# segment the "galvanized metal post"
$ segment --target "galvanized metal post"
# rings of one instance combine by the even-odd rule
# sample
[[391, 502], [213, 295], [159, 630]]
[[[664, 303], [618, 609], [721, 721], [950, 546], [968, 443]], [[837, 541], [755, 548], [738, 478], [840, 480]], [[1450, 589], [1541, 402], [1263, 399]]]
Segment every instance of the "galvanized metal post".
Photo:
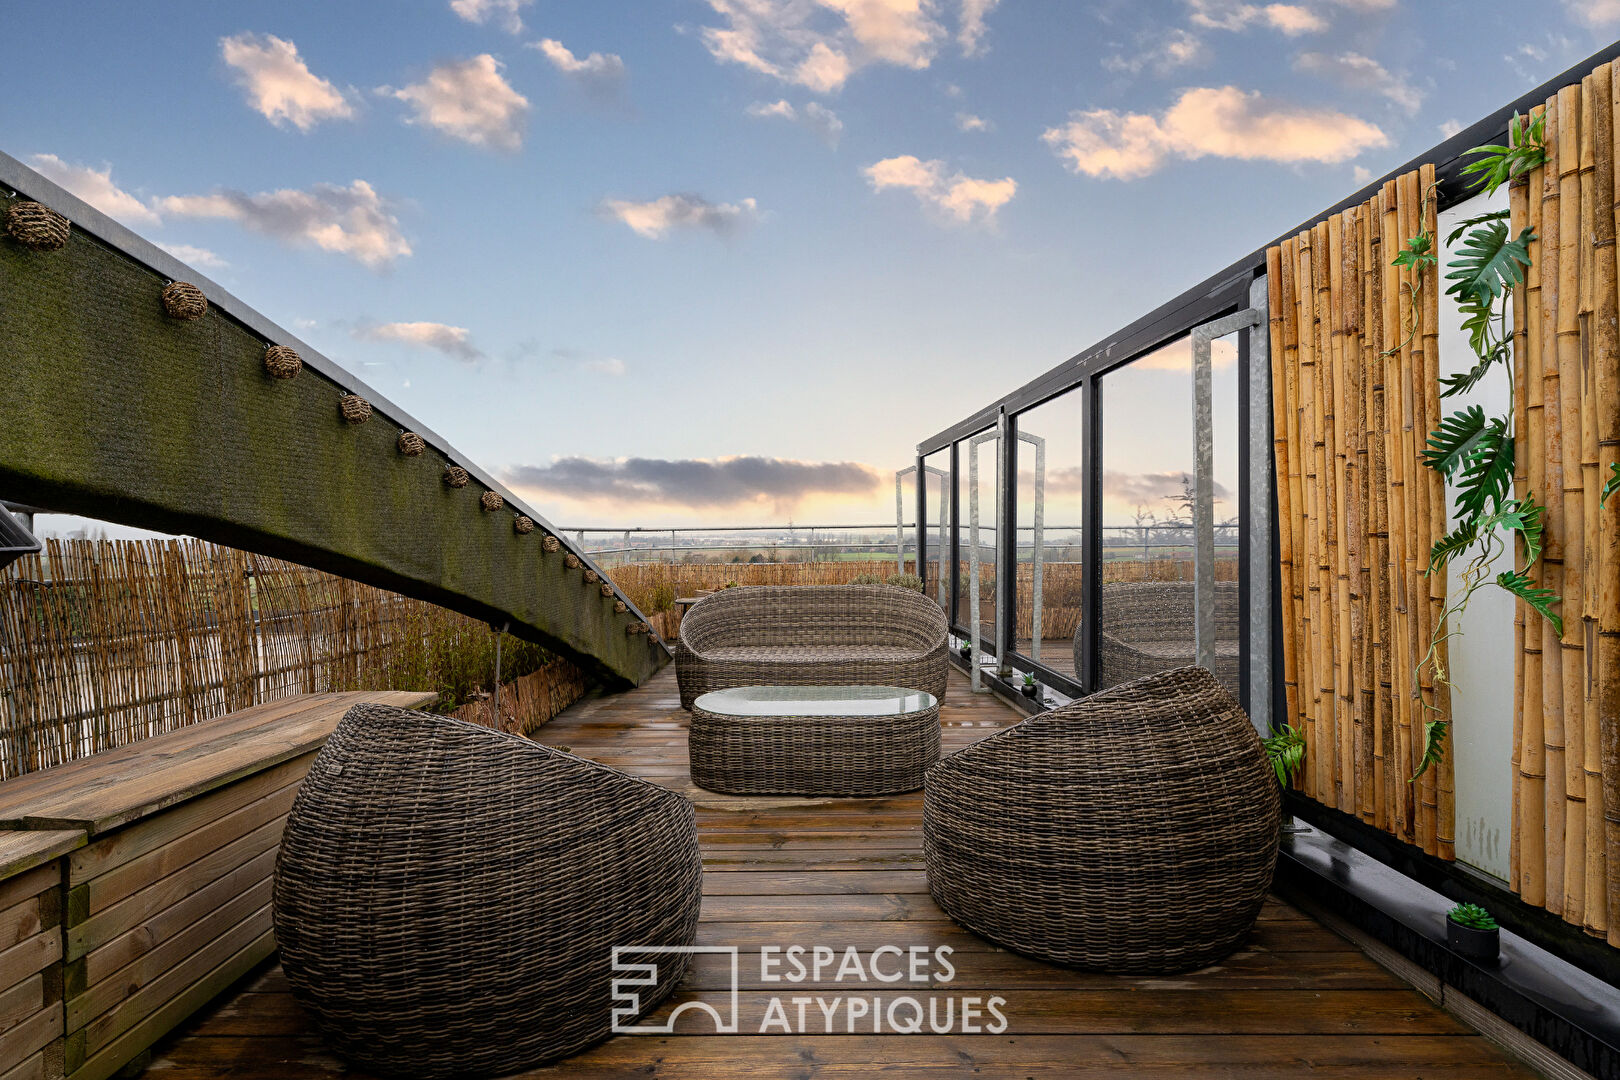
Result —
[[[969, 549], [969, 595], [970, 636], [972, 655], [970, 660], [972, 690], [977, 693], [982, 691], [979, 658], [981, 646], [980, 552], [980, 520], [978, 466], [978, 446], [987, 441], [999, 442], [1005, 421], [1005, 414], [998, 418], [997, 428], [979, 434], [969, 440]], [[999, 641], [1001, 634], [999, 611], [995, 637]], [[998, 452], [998, 482], [1001, 458]]]
[[1003, 678], [1010, 677], [1014, 638], [1017, 573], [1017, 533], [1015, 477], [1015, 420], [1003, 409], [998, 413], [997, 478], [997, 530], [996, 559], [997, 571], [995, 636], [998, 675]]
[[1273, 427], [1267, 278], [1262, 274], [1250, 287], [1250, 311], [1257, 313], [1257, 323], [1248, 334], [1248, 502], [1246, 527], [1248, 538], [1248, 580], [1249, 716], [1262, 737], [1271, 734], [1273, 698], [1271, 633], [1272, 627], [1272, 582], [1276, 569], [1271, 560], [1273, 485]]
[[904, 574], [903, 491], [903, 478], [908, 474], [915, 472], [915, 466], [910, 466], [897, 471], [895, 475], [896, 523], [895, 530], [897, 563], [896, 574]]

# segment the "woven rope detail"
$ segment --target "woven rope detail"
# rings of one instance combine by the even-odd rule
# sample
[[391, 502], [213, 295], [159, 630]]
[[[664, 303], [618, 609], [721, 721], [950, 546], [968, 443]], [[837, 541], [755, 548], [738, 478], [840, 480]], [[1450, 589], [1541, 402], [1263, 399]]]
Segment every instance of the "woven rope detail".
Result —
[[542, 547], [544, 552], [549, 553], [555, 553], [562, 547], [559, 539], [553, 535], [547, 534], [542, 541]]
[[615, 602], [613, 609], [615, 613], [622, 614], [628, 612], [628, 606], [624, 601], [620, 600]]
[[188, 282], [180, 281], [172, 281], [164, 288], [161, 295], [162, 305], [167, 315], [179, 321], [194, 321], [201, 318], [208, 311], [208, 303], [206, 297], [198, 287]]
[[366, 422], [371, 418], [372, 409], [369, 403], [363, 398], [354, 394], [346, 394], [340, 400], [340, 414], [347, 423], [358, 425]]
[[403, 455], [412, 457], [421, 455], [425, 449], [425, 441], [418, 433], [407, 431], [402, 431], [396, 441], [398, 452]]
[[269, 375], [278, 379], [291, 379], [298, 375], [302, 367], [301, 356], [291, 347], [280, 345], [272, 345], [266, 349], [263, 359], [263, 366]]
[[12, 205], [6, 214], [5, 231], [20, 245], [34, 251], [48, 251], [60, 249], [67, 243], [72, 228], [67, 219], [40, 203], [24, 200]]
[[637, 621], [626, 626], [626, 633], [633, 636], [647, 633], [649, 629], [646, 623]]
[[565, 565], [570, 569], [578, 569], [582, 564], [580, 559], [576, 554], [569, 552], [565, 557]]
[[608, 582], [604, 581], [599, 584], [599, 589], [603, 598], [613, 597], [613, 586]]
[[504, 506], [504, 499], [499, 493], [492, 491], [484, 491], [480, 497], [480, 504], [483, 510], [491, 512], [499, 510]]
[[447, 486], [453, 488], [463, 488], [469, 483], [469, 475], [465, 469], [452, 465], [446, 467], [442, 476], [443, 483]]
[[514, 528], [515, 532], [521, 535], [527, 535], [535, 530], [535, 523], [532, 518], [525, 515], [518, 515], [514, 520]]
[[594, 584], [600, 580], [600, 576], [595, 570], [587, 569], [585, 572], [584, 577], [587, 583]]

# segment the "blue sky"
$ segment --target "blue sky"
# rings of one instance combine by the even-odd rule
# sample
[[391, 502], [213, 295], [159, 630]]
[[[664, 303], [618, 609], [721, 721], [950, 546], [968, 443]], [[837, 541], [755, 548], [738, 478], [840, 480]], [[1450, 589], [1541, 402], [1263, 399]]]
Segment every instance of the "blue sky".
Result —
[[[1533, 20], [1522, 3], [1421, 0], [1300, 0], [1296, 3], [979, 0], [439, 0], [278, 3], [64, 3], [32, 13], [29, 24], [60, 47], [11, 49], [0, 73], [0, 145], [181, 256], [364, 377], [565, 524], [882, 520], [892, 509], [892, 469], [909, 463], [914, 443], [1056, 363], [1606, 43], [1620, 31], [1620, 0], [1549, 1]], [[1141, 448], [1121, 447], [1111, 469], [1146, 476], [1181, 468], [1152, 435], [1163, 416], [1143, 416]]]

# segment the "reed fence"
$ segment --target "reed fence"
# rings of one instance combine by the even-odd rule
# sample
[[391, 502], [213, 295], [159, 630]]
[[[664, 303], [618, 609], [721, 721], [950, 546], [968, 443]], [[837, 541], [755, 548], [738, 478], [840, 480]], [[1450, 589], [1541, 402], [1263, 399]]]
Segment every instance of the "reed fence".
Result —
[[[441, 608], [294, 564], [197, 541], [92, 541], [49, 539], [42, 554], [21, 559], [0, 573], [0, 780], [65, 762], [290, 694], [362, 689], [412, 689], [438, 691], [445, 709], [469, 700], [493, 683], [495, 640], [487, 625]], [[581, 673], [536, 647], [507, 637], [502, 660], [505, 673], [528, 674], [555, 664], [547, 696], [529, 692], [522, 700], [531, 704], [512, 721], [526, 731], [584, 690]]]
[[1328, 218], [1268, 251], [1276, 471], [1282, 579], [1284, 678], [1289, 718], [1305, 732], [1308, 757], [1298, 785], [1305, 794], [1445, 858], [1454, 858], [1454, 782], [1450, 754], [1416, 784], [1407, 782], [1423, 752], [1425, 720], [1450, 718], [1449, 695], [1428, 674], [1413, 675], [1445, 603], [1445, 576], [1424, 574], [1430, 545], [1447, 531], [1443, 479], [1420, 460], [1428, 432], [1438, 419], [1438, 274], [1416, 275], [1391, 263], [1406, 238], [1434, 228], [1433, 167], [1427, 166], [1388, 182], [1373, 199]]

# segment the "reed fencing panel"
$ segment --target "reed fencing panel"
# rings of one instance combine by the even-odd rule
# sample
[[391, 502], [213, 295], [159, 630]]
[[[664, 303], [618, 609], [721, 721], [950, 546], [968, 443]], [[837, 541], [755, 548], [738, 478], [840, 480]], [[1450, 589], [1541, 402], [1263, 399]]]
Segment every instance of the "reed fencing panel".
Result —
[[[0, 780], [62, 763], [291, 694], [354, 690], [425, 690], [438, 692], [446, 705], [469, 701], [492, 684], [496, 644], [488, 625], [442, 608], [291, 563], [197, 541], [97, 541], [48, 539], [43, 552], [0, 571]], [[504, 727], [529, 731], [583, 692], [583, 673], [535, 646], [506, 638], [503, 669], [524, 674], [549, 669], [546, 693], [525, 693], [515, 714], [503, 699]]]

